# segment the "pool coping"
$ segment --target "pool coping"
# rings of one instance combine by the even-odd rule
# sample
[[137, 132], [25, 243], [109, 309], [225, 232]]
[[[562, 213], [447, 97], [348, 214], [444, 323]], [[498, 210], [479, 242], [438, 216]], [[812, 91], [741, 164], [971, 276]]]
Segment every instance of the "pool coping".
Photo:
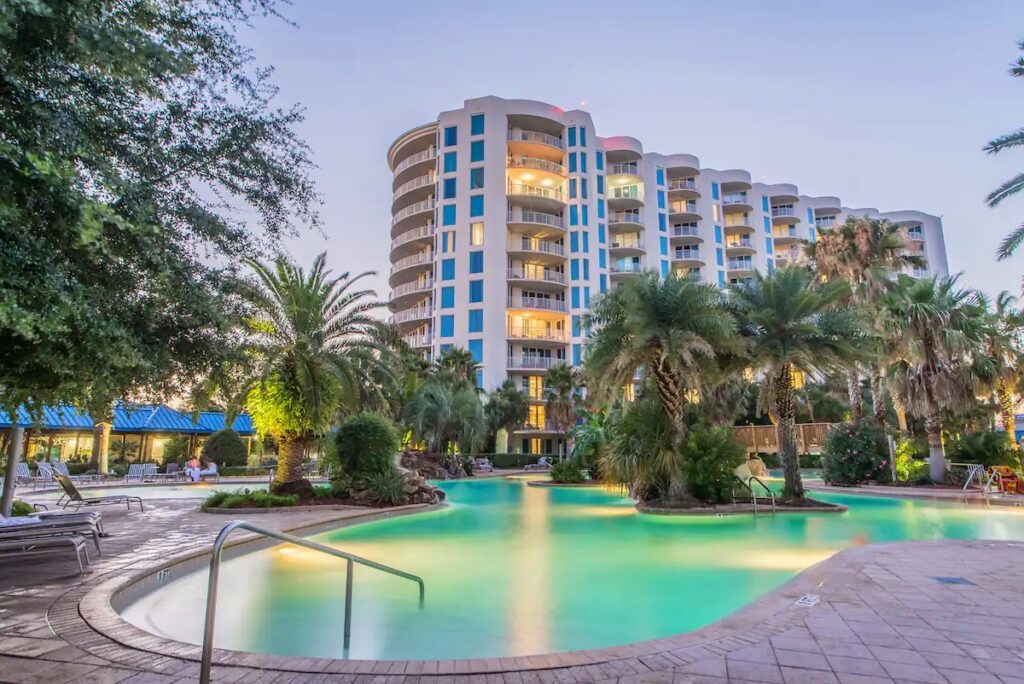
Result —
[[846, 494], [857, 496], [880, 496], [892, 498], [918, 499], [951, 503], [963, 505], [988, 504], [1013, 508], [1024, 508], [1024, 496], [1013, 498], [1005, 498], [1004, 495], [996, 494], [986, 497], [982, 492], [974, 492], [964, 493], [953, 490], [940, 490], [917, 489], [910, 487], [898, 487], [878, 485], [862, 485], [843, 487], [821, 484], [804, 484], [805, 488], [809, 491], [817, 491], [825, 493]]
[[[371, 660], [279, 655], [214, 648], [213, 664], [217, 666], [241, 666], [282, 672], [349, 674], [487, 675], [500, 672], [546, 670], [565, 667], [595, 665], [631, 658], [668, 657], [682, 649], [700, 654], [721, 652], [755, 643], [792, 627], [803, 616], [794, 609], [795, 587], [821, 572], [819, 567], [852, 550], [848, 549], [826, 558], [796, 574], [781, 585], [735, 611], [706, 626], [667, 637], [602, 648], [505, 657], [429, 660]], [[114, 605], [135, 586], [156, 580], [162, 573], [180, 565], [188, 571], [205, 564], [209, 549], [194, 549], [157, 564], [104, 581], [87, 592], [78, 603], [78, 613], [89, 628], [119, 645], [138, 651], [198, 663], [201, 658], [201, 646], [178, 641], [151, 633], [124, 620]], [[400, 515], [418, 514], [447, 508], [447, 503], [431, 505], [420, 504], [297, 526], [283, 531], [303, 536]], [[224, 557], [232, 557], [276, 545], [278, 541], [246, 533], [225, 546]]]

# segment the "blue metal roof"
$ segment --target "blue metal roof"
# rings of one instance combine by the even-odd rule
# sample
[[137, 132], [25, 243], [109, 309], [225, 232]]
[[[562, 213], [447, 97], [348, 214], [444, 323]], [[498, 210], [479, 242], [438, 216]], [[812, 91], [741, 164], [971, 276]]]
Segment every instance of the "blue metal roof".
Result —
[[[112, 432], [144, 432], [209, 434], [224, 428], [225, 420], [223, 412], [203, 412], [199, 414], [198, 421], [194, 422], [190, 415], [162, 404], [152, 405], [115, 405]], [[23, 407], [18, 410], [18, 424], [27, 427], [39, 427], [50, 430], [93, 430], [93, 422], [88, 413], [67, 405], [53, 407], [43, 406], [40, 424], [35, 422]], [[254, 435], [255, 431], [250, 416], [242, 414], [234, 421], [233, 429], [241, 435]], [[9, 415], [0, 410], [0, 429], [9, 428], [11, 424]]]

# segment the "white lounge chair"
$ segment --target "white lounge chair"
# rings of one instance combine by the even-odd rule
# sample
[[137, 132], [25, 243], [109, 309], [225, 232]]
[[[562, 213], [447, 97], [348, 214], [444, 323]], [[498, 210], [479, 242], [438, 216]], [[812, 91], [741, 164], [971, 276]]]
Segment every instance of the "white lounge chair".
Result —
[[94, 512], [37, 512], [23, 518], [0, 518], [0, 541], [7, 541], [66, 535], [78, 535], [92, 539], [98, 553], [101, 553], [99, 538], [106, 536], [100, 515]]
[[53, 472], [66, 476], [74, 482], [91, 482], [96, 480], [98, 476], [94, 475], [71, 475], [68, 469], [68, 464], [61, 462], [52, 463]]
[[546, 471], [551, 469], [553, 465], [549, 458], [545, 456], [541, 456], [536, 464], [528, 464], [524, 466], [524, 470], [539, 470]]
[[84, 573], [85, 564], [89, 562], [88, 551], [85, 541], [81, 536], [57, 535], [46, 537], [33, 537], [21, 539], [0, 539], [0, 560], [20, 560], [32, 558], [57, 555], [69, 550], [74, 553], [78, 564], [80, 574]]
[[123, 480], [127, 484], [133, 479], [138, 480], [141, 484], [146, 474], [146, 468], [147, 464], [134, 463], [129, 465], [129, 468]]
[[473, 459], [473, 467], [474, 471], [485, 472], [493, 472], [493, 466], [490, 460], [485, 457]]

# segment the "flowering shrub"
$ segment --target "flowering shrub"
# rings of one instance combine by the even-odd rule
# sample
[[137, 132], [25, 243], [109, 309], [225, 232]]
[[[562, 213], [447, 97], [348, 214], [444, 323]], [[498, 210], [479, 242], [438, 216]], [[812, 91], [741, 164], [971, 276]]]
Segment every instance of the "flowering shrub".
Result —
[[891, 482], [891, 468], [885, 439], [878, 427], [866, 421], [858, 423], [844, 423], [833, 428], [829, 433], [823, 446], [824, 478], [827, 484], [853, 485], [872, 480], [883, 482]]

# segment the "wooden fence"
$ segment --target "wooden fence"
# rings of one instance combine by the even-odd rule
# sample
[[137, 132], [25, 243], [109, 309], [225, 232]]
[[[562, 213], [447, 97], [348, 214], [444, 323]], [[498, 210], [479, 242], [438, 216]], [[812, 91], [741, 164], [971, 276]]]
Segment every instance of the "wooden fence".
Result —
[[[757, 426], [733, 426], [735, 440], [746, 448], [748, 453], [778, 453], [779, 445], [777, 427], [773, 425], [759, 425]], [[820, 454], [823, 443], [828, 432], [835, 424], [829, 423], [796, 424], [796, 438], [798, 453]]]

